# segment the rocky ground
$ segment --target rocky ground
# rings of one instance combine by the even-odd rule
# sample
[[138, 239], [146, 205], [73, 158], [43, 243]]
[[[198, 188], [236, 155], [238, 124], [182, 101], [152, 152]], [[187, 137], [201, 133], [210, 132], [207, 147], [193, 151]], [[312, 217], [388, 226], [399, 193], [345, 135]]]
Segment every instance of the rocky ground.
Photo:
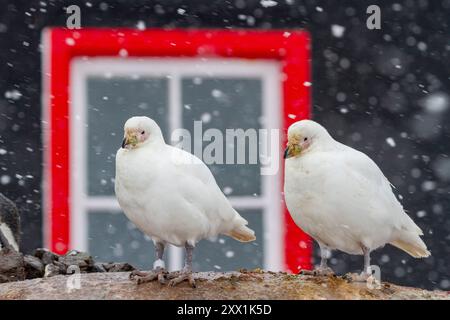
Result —
[[134, 267], [126, 263], [109, 263], [95, 262], [92, 257], [83, 252], [71, 251], [64, 255], [57, 255], [45, 249], [37, 249], [33, 255], [26, 255], [13, 251], [0, 251], [0, 288], [0, 299], [88, 299], [445, 299], [450, 300], [450, 292], [430, 291], [393, 285], [388, 283], [382, 283], [377, 286], [369, 288], [367, 284], [355, 282], [343, 277], [325, 276], [320, 277], [268, 272], [258, 270], [221, 273], [213, 272], [196, 274], [197, 288], [193, 289], [186, 282], [172, 288], [155, 282], [138, 285], [128, 278]]
[[154, 282], [138, 285], [129, 279], [129, 272], [97, 273], [80, 274], [78, 280], [75, 276], [59, 275], [48, 278], [43, 278], [0, 284], [0, 300], [5, 299], [135, 299], [445, 299], [450, 300], [450, 294], [445, 292], [423, 290], [382, 283], [380, 289], [369, 289], [365, 283], [357, 283], [346, 280], [340, 277], [327, 276], [321, 277], [264, 272], [259, 270], [241, 272], [219, 273], [196, 273], [197, 288], [191, 288], [187, 283], [183, 283], [174, 288]]

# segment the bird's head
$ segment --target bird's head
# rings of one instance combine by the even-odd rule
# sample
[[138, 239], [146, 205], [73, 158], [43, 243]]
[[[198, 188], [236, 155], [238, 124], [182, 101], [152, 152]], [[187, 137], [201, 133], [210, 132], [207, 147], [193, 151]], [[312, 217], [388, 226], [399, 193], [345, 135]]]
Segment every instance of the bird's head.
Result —
[[124, 126], [124, 137], [122, 143], [122, 148], [130, 149], [137, 148], [146, 144], [153, 141], [163, 141], [161, 130], [155, 121], [147, 117], [143, 116], [139, 116], [137, 117], [133, 117], [127, 120]]
[[284, 158], [286, 159], [298, 156], [308, 151], [317, 144], [321, 140], [325, 140], [332, 137], [328, 133], [326, 129], [318, 123], [311, 120], [301, 120], [291, 125], [288, 129], [288, 139], [287, 148], [285, 149]]

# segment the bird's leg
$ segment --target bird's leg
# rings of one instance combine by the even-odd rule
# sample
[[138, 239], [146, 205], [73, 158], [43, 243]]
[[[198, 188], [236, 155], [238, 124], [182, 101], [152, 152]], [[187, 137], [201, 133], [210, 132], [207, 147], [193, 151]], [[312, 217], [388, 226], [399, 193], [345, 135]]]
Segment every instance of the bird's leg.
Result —
[[192, 272], [192, 266], [193, 254], [194, 246], [190, 245], [191, 244], [186, 243], [185, 248], [186, 252], [185, 261], [185, 265], [181, 273], [176, 273], [174, 274], [174, 278], [169, 282], [169, 286], [175, 286], [180, 283], [186, 280], [188, 281], [190, 285], [194, 288], [196, 287], [195, 281]]
[[166, 272], [165, 268], [165, 264], [163, 260], [164, 249], [165, 247], [164, 243], [160, 242], [155, 242], [156, 259], [153, 265], [153, 270], [149, 272], [143, 272], [138, 270], [132, 271], [130, 275], [130, 279], [135, 280], [139, 284], [153, 281], [157, 279], [163, 285], [166, 281], [167, 270]]
[[370, 262], [370, 251], [368, 248], [364, 247], [363, 246], [364, 260], [364, 269], [362, 272], [362, 274], [365, 274], [369, 276], [373, 274], [372, 273]]
[[333, 275], [334, 273], [332, 269], [328, 266], [327, 261], [328, 257], [330, 253], [329, 248], [323, 245], [320, 246], [321, 254], [321, 261], [319, 266], [315, 271], [320, 275]]
[[345, 275], [344, 277], [348, 278], [353, 281], [358, 282], [366, 282], [372, 275], [372, 273], [370, 261], [370, 254], [371, 250], [368, 248], [364, 246], [362, 246], [362, 250], [364, 255], [364, 267], [363, 271], [359, 274], [355, 274]]
[[301, 270], [301, 272], [300, 273], [304, 275], [323, 276], [333, 275], [334, 274], [333, 270], [329, 267], [328, 266], [327, 261], [329, 253], [329, 248], [324, 245], [320, 243], [319, 242], [321, 259], [320, 265], [313, 270]]

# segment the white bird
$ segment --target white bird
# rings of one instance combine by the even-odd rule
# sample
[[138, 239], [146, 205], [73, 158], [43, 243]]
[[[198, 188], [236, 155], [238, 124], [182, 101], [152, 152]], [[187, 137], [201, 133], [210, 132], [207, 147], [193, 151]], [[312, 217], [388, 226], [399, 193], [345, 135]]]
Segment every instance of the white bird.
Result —
[[135, 272], [130, 276], [140, 283], [157, 279], [162, 283], [170, 276], [164, 269], [163, 253], [166, 244], [185, 247], [186, 253], [185, 266], [178, 276], [170, 281], [169, 286], [187, 280], [194, 287], [195, 283], [192, 273], [192, 256], [193, 248], [200, 239], [213, 238], [220, 234], [224, 234], [242, 242], [255, 241], [254, 231], [246, 227], [247, 223], [232, 206], [220, 189], [208, 167], [199, 159], [190, 153], [166, 144], [160, 129], [155, 121], [147, 117], [132, 117], [124, 124], [124, 140], [116, 155], [116, 167], [115, 190], [118, 201], [126, 216], [145, 234], [152, 238], [155, 245], [157, 259], [154, 263], [154, 269], [151, 273]]
[[420, 229], [406, 213], [392, 191], [391, 185], [378, 166], [365, 154], [334, 140], [325, 128], [312, 120], [302, 120], [291, 125], [288, 130], [288, 142], [285, 154], [285, 182], [284, 189], [286, 205], [293, 219], [298, 226], [318, 242], [321, 252], [321, 264], [312, 274], [328, 274], [333, 271], [326, 265], [330, 250], [336, 249], [351, 254], [364, 255], [364, 272], [354, 280], [366, 280], [372, 273], [370, 266], [370, 252], [388, 243], [401, 249], [416, 258], [428, 257], [430, 253], [420, 237], [423, 233]]

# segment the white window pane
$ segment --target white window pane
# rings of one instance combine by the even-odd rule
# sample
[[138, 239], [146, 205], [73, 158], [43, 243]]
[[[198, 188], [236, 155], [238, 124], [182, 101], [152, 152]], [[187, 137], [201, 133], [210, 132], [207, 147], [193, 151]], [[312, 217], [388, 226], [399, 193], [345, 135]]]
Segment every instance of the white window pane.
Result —
[[194, 250], [194, 260], [193, 267], [195, 271], [209, 271], [214, 270], [219, 271], [235, 271], [242, 268], [252, 269], [263, 266], [263, 252], [264, 248], [263, 229], [263, 217], [262, 210], [239, 210], [240, 214], [249, 222], [248, 226], [255, 231], [256, 237], [255, 241], [247, 243], [242, 243], [227, 236], [222, 235], [213, 241], [205, 240], [199, 242]]
[[107, 262], [127, 262], [138, 268], [151, 269], [155, 258], [155, 252], [153, 243], [149, 238], [144, 236], [122, 212], [112, 213], [108, 212], [88, 211], [88, 252], [95, 257], [96, 261]]
[[[184, 77], [181, 86], [182, 90], [183, 120], [183, 127], [189, 130], [194, 137], [194, 121], [202, 121], [203, 133], [210, 128], [215, 128], [220, 130], [225, 138], [226, 129], [257, 130], [261, 128], [260, 120], [262, 115], [262, 80], [257, 78], [246, 79], [240, 78], [216, 78]], [[227, 146], [224, 140], [223, 145], [224, 162], [226, 152], [234, 152], [234, 164], [213, 164], [209, 166], [222, 190], [226, 190], [229, 196], [252, 196], [261, 194], [261, 181], [259, 160], [255, 152], [256, 164], [249, 164], [249, 143], [246, 141], [245, 164], [237, 164], [237, 155], [231, 146]], [[203, 142], [204, 149], [210, 142]], [[194, 150], [193, 145], [190, 150]]]
[[87, 172], [88, 194], [93, 196], [104, 195], [114, 195], [115, 158], [116, 150], [120, 148], [123, 137], [123, 125], [130, 116], [148, 116], [154, 119], [160, 126], [163, 133], [167, 133], [168, 127], [167, 104], [167, 78], [120, 78], [90, 77], [87, 81], [87, 121], [88, 125], [87, 136], [88, 151], [87, 160]]

